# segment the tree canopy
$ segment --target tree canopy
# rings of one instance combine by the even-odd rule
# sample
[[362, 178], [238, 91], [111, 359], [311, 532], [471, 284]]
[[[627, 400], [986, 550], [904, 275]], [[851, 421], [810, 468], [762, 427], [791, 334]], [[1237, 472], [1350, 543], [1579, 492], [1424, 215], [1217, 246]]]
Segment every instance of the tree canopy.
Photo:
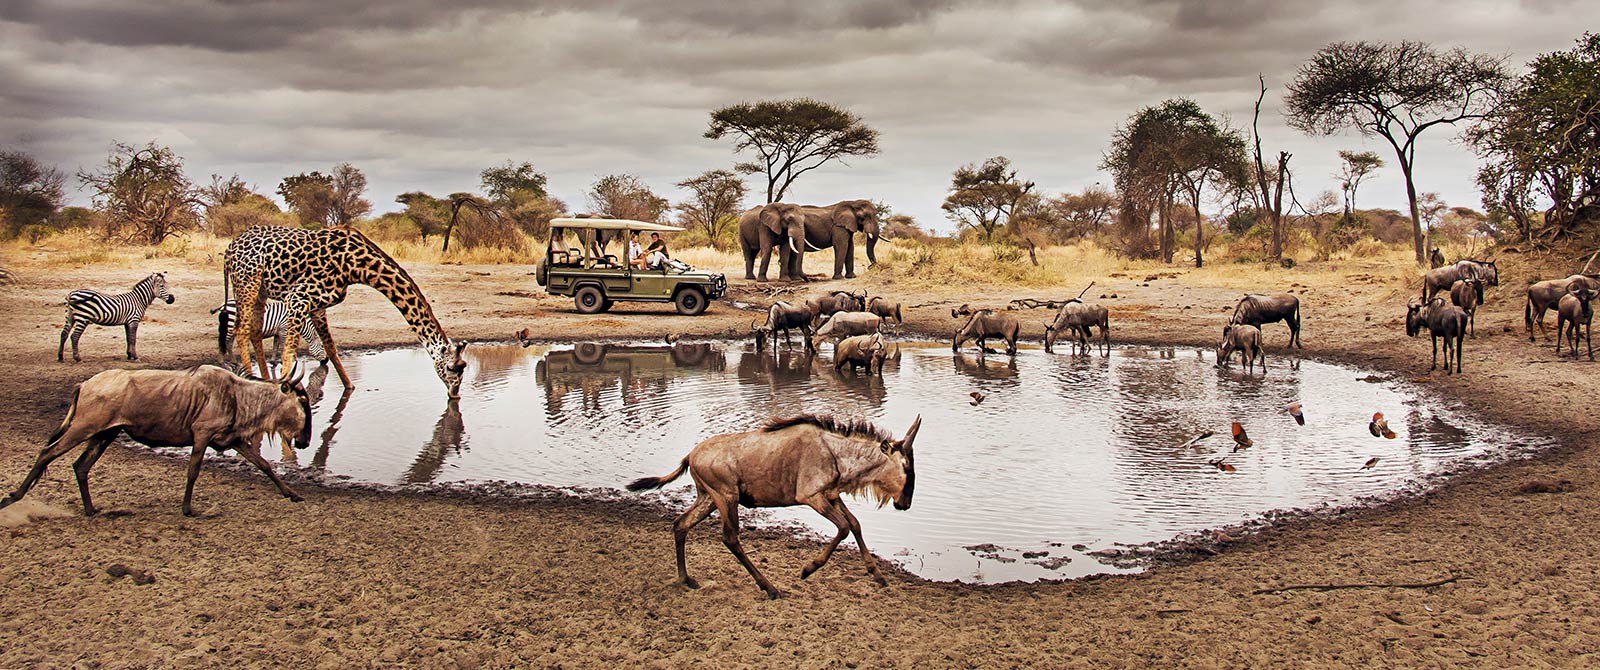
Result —
[[1394, 150], [1405, 181], [1412, 216], [1414, 248], [1418, 264], [1427, 263], [1414, 177], [1416, 138], [1429, 127], [1485, 117], [1495, 105], [1497, 94], [1507, 79], [1501, 59], [1457, 49], [1443, 52], [1424, 42], [1378, 43], [1360, 41], [1332, 43], [1323, 47], [1299, 68], [1284, 100], [1290, 126], [1312, 135], [1329, 135], [1350, 127], [1367, 136], [1382, 136]]
[[5, 237], [14, 237], [27, 227], [49, 224], [64, 200], [64, 176], [60, 171], [42, 163], [26, 152], [6, 150], [0, 152], [0, 223]]
[[982, 164], [966, 164], [953, 173], [951, 188], [941, 207], [949, 219], [958, 224], [976, 230], [984, 240], [989, 240], [1000, 225], [1012, 227], [1014, 214], [1024, 197], [1035, 188], [1034, 182], [1021, 180], [1009, 159], [1003, 156], [996, 156], [985, 160]]
[[481, 183], [485, 193], [492, 199], [507, 201], [517, 200], [521, 196], [530, 196], [542, 199], [547, 197], [546, 187], [547, 183], [546, 175], [537, 171], [530, 162], [515, 164], [508, 160], [504, 165], [485, 169], [480, 174]]
[[715, 140], [732, 137], [736, 154], [754, 153], [754, 160], [739, 164], [735, 169], [742, 173], [766, 175], [766, 203], [779, 201], [798, 177], [829, 162], [854, 156], [869, 157], [879, 153], [878, 131], [870, 127], [856, 115], [841, 107], [808, 98], [737, 104], [712, 111], [710, 124], [703, 137]]
[[1180, 190], [1190, 196], [1190, 204], [1195, 214], [1197, 264], [1203, 239], [1200, 229], [1199, 203], [1208, 181], [1220, 176], [1242, 183], [1248, 174], [1243, 136], [1204, 111], [1192, 100], [1178, 97], [1138, 111], [1114, 132], [1112, 144], [1101, 165], [1113, 174], [1116, 187], [1132, 216], [1141, 216], [1148, 226], [1150, 215], [1158, 215], [1160, 226], [1159, 246], [1162, 259], [1170, 263], [1175, 250], [1177, 210], [1174, 206]]
[[712, 246], [720, 248], [722, 234], [730, 224], [737, 221], [747, 189], [742, 179], [729, 170], [713, 170], [677, 183], [677, 187], [689, 190], [692, 197], [676, 206], [686, 227], [698, 227], [704, 230]]
[[649, 222], [660, 222], [669, 207], [668, 200], [657, 195], [636, 176], [628, 174], [615, 174], [602, 177], [593, 184], [587, 195], [587, 203], [591, 213], [610, 218], [630, 219]]
[[187, 231], [198, 222], [196, 189], [183, 172], [183, 160], [169, 148], [150, 143], [142, 147], [116, 142], [101, 169], [95, 172], [80, 171], [77, 176], [91, 192], [95, 206], [106, 215], [109, 235], [130, 241], [141, 240], [151, 245], [160, 244], [169, 236]]
[[349, 163], [340, 163], [327, 176], [317, 171], [285, 177], [276, 191], [297, 216], [302, 226], [346, 226], [370, 212], [373, 205], [363, 197], [368, 183], [364, 173]]

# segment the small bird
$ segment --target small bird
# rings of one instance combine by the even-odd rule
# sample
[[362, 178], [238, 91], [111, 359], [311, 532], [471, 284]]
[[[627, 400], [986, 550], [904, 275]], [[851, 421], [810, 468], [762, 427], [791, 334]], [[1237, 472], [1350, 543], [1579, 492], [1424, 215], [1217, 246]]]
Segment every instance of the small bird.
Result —
[[1236, 468], [1234, 465], [1227, 463], [1221, 459], [1217, 459], [1208, 461], [1208, 464], [1215, 467], [1222, 472], [1236, 472]]
[[1365, 462], [1365, 464], [1360, 468], [1364, 470], [1373, 468], [1380, 460], [1380, 457], [1373, 457]]
[[1214, 431], [1207, 430], [1198, 436], [1179, 446], [1179, 449], [1191, 447], [1197, 444], [1198, 442], [1214, 435]]
[[1299, 425], [1305, 425], [1305, 419], [1302, 411], [1302, 407], [1299, 402], [1288, 404], [1287, 410]]
[[682, 338], [682, 334], [668, 334], [664, 339], [667, 344], [675, 344]]
[[970, 403], [971, 405], [976, 406], [982, 403], [986, 396], [980, 392], [975, 391], [970, 393], [972, 399]]
[[524, 328], [515, 333], [517, 341], [525, 348], [535, 344], [531, 337], [530, 329]]
[[1254, 442], [1248, 437], [1244, 428], [1239, 422], [1232, 422], [1232, 432], [1233, 438], [1236, 444], [1232, 450], [1234, 452], [1252, 447]]
[[1380, 412], [1374, 414], [1372, 419], [1369, 423], [1369, 432], [1375, 437], [1383, 437], [1389, 439], [1395, 439], [1396, 435], [1388, 426], [1387, 422], [1383, 414]]

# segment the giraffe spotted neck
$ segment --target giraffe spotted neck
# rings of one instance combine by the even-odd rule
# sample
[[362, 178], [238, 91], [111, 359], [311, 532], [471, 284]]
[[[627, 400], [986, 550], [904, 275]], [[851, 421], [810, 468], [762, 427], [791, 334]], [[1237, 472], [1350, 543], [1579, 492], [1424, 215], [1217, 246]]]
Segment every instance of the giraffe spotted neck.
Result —
[[368, 253], [359, 255], [348, 268], [352, 282], [369, 285], [384, 295], [400, 312], [419, 341], [436, 361], [450, 362], [450, 341], [440, 325], [429, 303], [415, 282], [403, 268], [378, 246], [364, 237], [359, 238]]

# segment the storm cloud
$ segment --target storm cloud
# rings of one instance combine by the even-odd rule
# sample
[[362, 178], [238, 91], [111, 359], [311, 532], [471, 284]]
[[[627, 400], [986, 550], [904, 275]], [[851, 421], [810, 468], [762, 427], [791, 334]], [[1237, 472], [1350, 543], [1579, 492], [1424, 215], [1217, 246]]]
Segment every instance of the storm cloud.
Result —
[[[1272, 88], [1261, 127], [1266, 147], [1292, 151], [1301, 190], [1312, 193], [1331, 187], [1338, 149], [1383, 147], [1354, 135], [1310, 139], [1284, 125], [1276, 112], [1278, 96], [1300, 62], [1329, 41], [1418, 39], [1503, 56], [1516, 68], [1538, 53], [1569, 48], [1582, 26], [1600, 25], [1600, 5], [1576, 2], [1396, 2], [1089, 0], [1074, 2], [856, 2], [577, 0], [557, 2], [391, 0], [380, 2], [177, 0], [132, 3], [113, 0], [15, 0], [0, 5], [0, 146], [21, 148], [71, 171], [100, 164], [111, 142], [161, 142], [183, 154], [193, 177], [236, 173], [267, 193], [285, 175], [350, 161], [367, 172], [378, 209], [394, 209], [393, 195], [413, 189], [441, 193], [476, 189], [478, 170], [507, 160], [530, 161], [549, 174], [553, 192], [575, 206], [596, 176], [629, 171], [672, 198], [676, 180], [737, 162], [726, 145], [701, 138], [711, 108], [745, 100], [809, 95], [851, 108], [882, 132], [883, 155], [815, 171], [798, 182], [789, 199], [810, 202], [875, 197], [935, 228], [949, 229], [938, 209], [952, 169], [1002, 153], [1049, 193], [1110, 181], [1097, 168], [1112, 129], [1139, 108], [1181, 95], [1247, 126], [1261, 73]], [[1442, 127], [1425, 136], [1419, 160], [1419, 189], [1440, 192], [1450, 204], [1476, 206], [1475, 161]], [[1401, 207], [1404, 191], [1393, 169], [1380, 172], [1362, 198], [1372, 206]]]

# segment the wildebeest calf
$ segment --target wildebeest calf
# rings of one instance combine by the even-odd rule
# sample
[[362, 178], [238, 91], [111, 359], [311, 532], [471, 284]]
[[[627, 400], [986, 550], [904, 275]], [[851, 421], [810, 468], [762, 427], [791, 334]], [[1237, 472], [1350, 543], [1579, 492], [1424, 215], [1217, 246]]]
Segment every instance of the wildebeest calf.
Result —
[[1568, 293], [1560, 299], [1557, 310], [1557, 332], [1556, 351], [1559, 356], [1563, 332], [1565, 328], [1573, 357], [1577, 356], [1578, 339], [1581, 335], [1588, 347], [1588, 358], [1594, 360], [1590, 327], [1593, 315], [1591, 301], [1595, 293], [1579, 282], [1574, 282], [1569, 286]]
[[1265, 358], [1261, 332], [1257, 327], [1243, 324], [1229, 324], [1223, 328], [1223, 338], [1217, 350], [1217, 367], [1224, 367], [1230, 360], [1234, 352], [1238, 351], [1247, 366], [1247, 373], [1252, 373], [1255, 362], [1259, 359], [1263, 368], [1263, 375], [1266, 374], [1267, 366]]
[[1465, 311], [1468, 318], [1469, 331], [1475, 338], [1475, 313], [1477, 308], [1483, 301], [1483, 280], [1474, 278], [1469, 280], [1457, 280], [1450, 289], [1451, 303]]
[[207, 446], [220, 452], [233, 449], [267, 475], [282, 495], [298, 503], [303, 499], [288, 488], [258, 452], [263, 437], [274, 434], [287, 441], [292, 437], [295, 448], [303, 449], [310, 443], [310, 403], [306, 391], [297, 383], [248, 380], [213, 365], [186, 370], [106, 370], [79, 384], [68, 413], [17, 490], [0, 500], [0, 508], [22, 499], [43, 474], [48, 464], [86, 441], [88, 445], [73, 465], [86, 517], [97, 514], [89, 493], [89, 471], [110, 443], [121, 433], [147, 446], [191, 446], [186, 485], [181, 508], [184, 515], [193, 516], [191, 502], [193, 489]]
[[1600, 279], [1582, 274], [1574, 274], [1565, 278], [1540, 281], [1529, 286], [1525, 306], [1525, 326], [1530, 342], [1535, 342], [1534, 327], [1536, 321], [1541, 335], [1548, 339], [1548, 334], [1544, 324], [1544, 315], [1547, 310], [1556, 308], [1561, 298], [1568, 294], [1568, 288], [1575, 282], [1581, 284], [1592, 293], [1600, 293]]
[[1448, 375], [1452, 372], [1451, 363], [1452, 350], [1455, 357], [1454, 372], [1460, 372], [1467, 318], [1463, 310], [1446, 302], [1441, 298], [1435, 298], [1425, 304], [1414, 298], [1408, 305], [1406, 320], [1406, 334], [1415, 337], [1424, 326], [1429, 330], [1433, 346], [1433, 358], [1430, 371], [1438, 368], [1438, 342], [1443, 337], [1445, 353], [1445, 370]]

